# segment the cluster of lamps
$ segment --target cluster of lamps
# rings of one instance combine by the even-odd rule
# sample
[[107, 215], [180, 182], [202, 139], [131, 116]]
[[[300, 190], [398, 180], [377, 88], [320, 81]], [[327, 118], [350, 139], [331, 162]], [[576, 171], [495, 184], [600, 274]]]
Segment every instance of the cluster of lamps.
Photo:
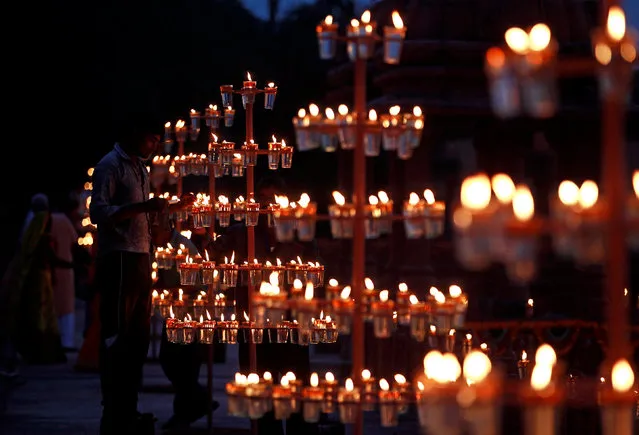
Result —
[[[424, 126], [424, 116], [420, 106], [415, 106], [411, 113], [401, 113], [401, 107], [396, 105], [390, 108], [388, 114], [378, 115], [376, 110], [372, 109], [368, 112], [368, 116], [364, 123], [364, 146], [365, 156], [374, 157], [379, 155], [382, 149], [389, 151], [396, 151], [399, 159], [407, 159], [411, 157], [414, 149], [420, 144]], [[300, 109], [293, 121], [298, 149], [304, 151], [320, 148], [327, 152], [335, 152], [340, 145], [342, 149], [354, 149], [356, 140], [357, 113], [349, 113], [349, 108], [343, 104], [338, 106], [337, 113], [330, 107], [325, 109], [323, 117], [317, 104], [311, 104], [307, 112], [304, 108]]]
[[[579, 186], [568, 180], [561, 182], [555, 195], [550, 198], [550, 216], [546, 221], [535, 216], [534, 199], [530, 189], [524, 185], [516, 185], [507, 174], [498, 174], [490, 178], [484, 174], [477, 174], [464, 179], [461, 189], [461, 206], [454, 212], [453, 221], [456, 228], [456, 244], [458, 257], [465, 267], [476, 270], [482, 269], [494, 262], [503, 263], [510, 280], [527, 283], [536, 275], [537, 240], [544, 227], [551, 230], [555, 250], [560, 255], [571, 259], [580, 264], [599, 264], [605, 259], [605, 239], [606, 203], [599, 198], [599, 188], [593, 180], [587, 180]], [[627, 218], [632, 224], [639, 216], [639, 170], [633, 174], [634, 194], [628, 198]], [[628, 239], [630, 248], [638, 248], [638, 230], [630, 229]]]
[[[546, 24], [538, 23], [527, 32], [520, 28], [510, 28], [505, 33], [505, 47], [492, 47], [486, 52], [485, 67], [488, 78], [491, 102], [494, 113], [503, 118], [509, 118], [517, 116], [522, 112], [536, 118], [547, 118], [553, 116], [557, 108], [556, 61], [558, 46]], [[629, 94], [628, 90], [632, 77], [632, 64], [637, 60], [637, 34], [633, 29], [626, 29], [625, 14], [621, 8], [614, 6], [609, 9], [606, 28], [594, 30], [592, 40], [594, 54], [599, 66], [598, 77], [602, 96], [623, 100], [627, 99]]]
[[[234, 380], [226, 385], [229, 414], [238, 417], [256, 419], [261, 418], [266, 412], [273, 411], [276, 419], [288, 419], [292, 413], [300, 412], [307, 423], [318, 422], [322, 413], [338, 413], [340, 421], [345, 424], [354, 423], [360, 409], [367, 411], [379, 410], [381, 427], [395, 427], [398, 423], [398, 417], [407, 411], [410, 404], [416, 404], [420, 424], [429, 434], [440, 435], [455, 433], [476, 433], [501, 434], [502, 396], [507, 386], [503, 374], [492, 366], [490, 358], [481, 350], [472, 350], [466, 354], [461, 365], [457, 355], [433, 350], [424, 357], [424, 371], [409, 382], [403, 374], [396, 374], [391, 382], [383, 378], [377, 381], [368, 370], [363, 370], [358, 379], [347, 378], [342, 386], [329, 371], [322, 380], [317, 373], [311, 374], [308, 386], [291, 372], [282, 377], [279, 384], [275, 384], [272, 376], [268, 371], [261, 377], [255, 373], [247, 375], [237, 373]], [[560, 406], [565, 399], [566, 382], [561, 376], [560, 364], [552, 347], [544, 343], [537, 349], [531, 376], [517, 383], [513, 390], [516, 400], [526, 405], [523, 409], [526, 435], [542, 435], [558, 433]], [[633, 390], [635, 378], [633, 370], [627, 360], [620, 359], [611, 367], [611, 384], [601, 384], [598, 399], [601, 410], [603, 432], [607, 435], [631, 435], [637, 398]]]

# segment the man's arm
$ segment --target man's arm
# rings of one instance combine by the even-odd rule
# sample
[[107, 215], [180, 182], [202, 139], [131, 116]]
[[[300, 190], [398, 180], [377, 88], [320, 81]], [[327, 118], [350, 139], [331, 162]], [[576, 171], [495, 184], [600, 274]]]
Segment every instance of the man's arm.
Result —
[[159, 198], [153, 198], [147, 201], [118, 205], [113, 205], [113, 197], [115, 193], [117, 176], [116, 172], [116, 168], [110, 165], [103, 164], [96, 167], [93, 176], [93, 188], [90, 207], [90, 214], [92, 222], [97, 225], [114, 225], [140, 214], [155, 211], [162, 211], [166, 206], [166, 200]]

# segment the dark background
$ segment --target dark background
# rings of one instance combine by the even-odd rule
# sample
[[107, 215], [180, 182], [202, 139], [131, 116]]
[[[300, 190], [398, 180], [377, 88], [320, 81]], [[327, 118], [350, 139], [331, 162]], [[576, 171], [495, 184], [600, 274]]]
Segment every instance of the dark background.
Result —
[[[83, 2], [72, 1], [22, 6], [18, 17], [21, 30], [7, 48], [14, 52], [16, 61], [6, 68], [12, 78], [5, 79], [6, 93], [15, 97], [16, 109], [13, 127], [6, 130], [4, 181], [7, 200], [0, 210], [0, 217], [9, 236], [0, 264], [2, 268], [13, 253], [17, 234], [26, 213], [31, 195], [38, 192], [48, 193], [54, 206], [64, 200], [71, 189], [80, 188], [87, 179], [86, 172], [113, 146], [115, 125], [129, 114], [150, 111], [162, 125], [166, 120], [187, 119], [191, 107], [202, 111], [209, 103], [220, 104], [219, 85], [226, 84], [240, 85], [248, 70], [262, 87], [269, 81], [277, 82], [279, 90], [274, 112], [266, 111], [257, 105], [255, 117], [255, 140], [264, 146], [272, 134], [293, 141], [291, 120], [301, 104], [320, 99], [325, 91], [325, 73], [330, 64], [318, 60], [315, 26], [334, 6], [333, 2], [305, 5], [290, 11], [278, 24], [258, 20], [237, 0], [176, 0]], [[330, 156], [314, 152], [307, 155], [296, 154], [293, 169], [279, 172], [297, 190], [311, 191], [320, 183], [334, 184], [335, 175], [314, 163], [330, 160]], [[244, 133], [244, 114], [238, 98], [235, 127], [221, 131], [223, 139], [242, 142]], [[187, 144], [187, 152], [207, 149], [205, 139], [197, 144]], [[219, 188], [224, 190], [226, 183], [238, 184], [226, 177]], [[331, 195], [327, 187], [321, 194]]]

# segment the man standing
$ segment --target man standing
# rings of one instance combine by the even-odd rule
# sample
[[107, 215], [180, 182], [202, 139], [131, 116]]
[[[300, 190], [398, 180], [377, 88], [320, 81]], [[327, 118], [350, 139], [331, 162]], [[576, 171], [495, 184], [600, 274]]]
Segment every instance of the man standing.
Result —
[[[152, 434], [154, 424], [151, 416], [137, 412], [138, 392], [141, 385], [143, 364], [147, 356], [150, 334], [151, 290], [151, 259], [152, 245], [166, 230], [155, 225], [157, 214], [168, 211], [168, 202], [162, 198], [149, 198], [150, 190], [149, 179], [145, 163], [157, 150], [160, 140], [157, 124], [143, 116], [134, 116], [119, 133], [119, 143], [96, 165], [93, 176], [93, 189], [90, 208], [91, 220], [97, 227], [96, 285], [101, 298], [100, 311], [101, 332], [100, 343], [100, 368], [103, 412], [100, 431], [101, 435]], [[179, 206], [190, 206], [194, 200], [192, 195], [183, 198]]]

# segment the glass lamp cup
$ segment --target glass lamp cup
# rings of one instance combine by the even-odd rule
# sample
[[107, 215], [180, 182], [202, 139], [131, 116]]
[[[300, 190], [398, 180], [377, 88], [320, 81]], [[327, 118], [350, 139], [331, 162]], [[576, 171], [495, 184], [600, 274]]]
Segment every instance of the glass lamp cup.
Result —
[[169, 318], [166, 320], [166, 324], [167, 340], [171, 343], [179, 344], [179, 339], [178, 335], [183, 335], [183, 333], [178, 334], [178, 330], [182, 328], [182, 322], [173, 318]]
[[409, 306], [410, 322], [410, 334], [416, 341], [421, 342], [425, 340], [427, 331], [429, 330], [430, 321], [428, 313], [428, 305], [422, 302], [416, 304], [412, 304]]
[[277, 93], [277, 87], [268, 87], [264, 89], [264, 108], [267, 110], [273, 110], [276, 97]]
[[310, 125], [310, 117], [306, 116], [301, 118], [295, 117], [294, 119], [294, 123], [296, 138], [296, 143], [299, 151], [306, 151], [317, 148], [319, 147], [319, 143], [314, 142], [311, 138]]
[[228, 400], [228, 414], [235, 417], [246, 418], [248, 415], [248, 400], [245, 396], [246, 388], [244, 385], [238, 385], [233, 382], [228, 382], [225, 387]]
[[227, 107], [224, 111], [224, 123], [225, 127], [232, 127], [234, 122], [235, 110], [230, 107]]
[[502, 49], [494, 48], [487, 52], [484, 69], [488, 79], [490, 102], [492, 110], [499, 118], [507, 119], [519, 116], [521, 109], [520, 92], [520, 88], [516, 73], [512, 56], [506, 56]]
[[245, 110], [247, 105], [255, 103], [256, 89], [255, 90], [256, 85], [256, 81], [244, 81], [244, 85], [241, 94], [243, 107]]
[[198, 330], [198, 342], [204, 344], [213, 344], [215, 341], [215, 321], [206, 320], [200, 324]]
[[234, 264], [220, 264], [217, 268], [221, 271], [222, 277], [222, 284], [228, 288], [232, 288], [237, 286], [238, 271], [238, 265]]
[[219, 127], [220, 111], [212, 108], [207, 108], [206, 111], [206, 125], [212, 129], [213, 130], [217, 130]]
[[233, 86], [231, 85], [221, 85], [220, 88], [222, 103], [223, 107], [232, 107], [233, 103]]
[[183, 337], [182, 344], [193, 344], [196, 340], [196, 335], [198, 328], [198, 324], [194, 321], [184, 321], [183, 324]]
[[318, 387], [307, 387], [302, 390], [303, 404], [303, 417], [305, 422], [310, 423], [317, 423], [320, 419], [322, 403], [324, 399], [324, 390]]
[[361, 400], [359, 387], [349, 391], [342, 386], [339, 390], [337, 399], [339, 412], [340, 421], [344, 424], [353, 424], [357, 421], [360, 403]]
[[398, 64], [400, 60], [403, 43], [405, 37], [406, 31], [405, 27], [398, 29], [393, 26], [384, 26], [384, 62], [388, 64]]
[[424, 208], [424, 234], [427, 239], [431, 239], [439, 237], [444, 234], [445, 224], [445, 203], [442, 201], [437, 201], [432, 204], [426, 204]]
[[276, 384], [273, 388], [272, 398], [273, 396], [273, 404], [274, 416], [276, 420], [288, 420], [292, 413], [292, 399], [290, 389], [289, 387], [283, 387]]
[[295, 228], [296, 224], [295, 215], [296, 211], [292, 208], [279, 208], [273, 212], [275, 227], [275, 231], [276, 239], [280, 242], [290, 242], [294, 240], [295, 236]]
[[411, 141], [409, 136], [407, 135], [405, 129], [398, 138], [397, 147], [397, 157], [402, 160], [407, 160], [412, 157], [414, 148], [411, 145]]
[[398, 324], [403, 325], [409, 325], [410, 321], [410, 314], [409, 310], [410, 304], [410, 293], [407, 291], [398, 291], [396, 294], [396, 302], [397, 320]]
[[372, 22], [365, 24], [358, 27], [358, 35], [357, 48], [358, 52], [357, 54], [360, 59], [369, 59], [373, 56], [375, 48], [375, 39], [376, 23]]
[[394, 324], [393, 313], [394, 305], [393, 301], [376, 301], [371, 304], [371, 309], [373, 320], [373, 324], [374, 334], [376, 338], [388, 338], [392, 336], [394, 329]]
[[377, 121], [371, 121], [367, 121], [368, 127], [366, 132], [364, 136], [364, 152], [367, 157], [376, 157], [380, 155], [381, 149], [381, 142], [382, 138], [381, 129]]
[[284, 169], [290, 169], [292, 166], [293, 151], [293, 147], [289, 146], [283, 146], [281, 149], [280, 153], [281, 157], [281, 167]]
[[355, 304], [353, 300], [349, 299], [343, 299], [339, 298], [332, 301], [333, 312], [335, 316], [335, 322], [337, 326], [339, 333], [344, 334], [351, 334], [352, 318], [354, 312]]
[[218, 164], [220, 161], [220, 154], [221, 146], [219, 143], [215, 142], [209, 142], [208, 149], [208, 158], [210, 163], [213, 164]]
[[[326, 152], [335, 152], [338, 147], [338, 137], [336, 133], [321, 133], [320, 140], [321, 145], [322, 149]], [[332, 124], [336, 123], [333, 119]], [[326, 120], [325, 122], [329, 122], [331, 120]]]
[[258, 147], [259, 149], [258, 144], [253, 143], [249, 143], [242, 146], [242, 150], [244, 154], [244, 158], [245, 166], [257, 166]]
[[374, 239], [379, 238], [380, 234], [380, 228], [379, 223], [381, 215], [381, 210], [378, 205], [367, 205], [365, 210], [367, 219], [365, 221], [365, 235], [367, 239]]
[[231, 167], [231, 173], [232, 177], [243, 177], [244, 175], [244, 166], [241, 159], [234, 159], [232, 164]]
[[280, 154], [282, 146], [281, 142], [268, 142], [268, 163], [269, 169], [274, 170], [279, 169], [280, 159]]
[[311, 202], [305, 207], [301, 207], [296, 208], [295, 213], [297, 219], [296, 223], [298, 239], [305, 242], [312, 241], [315, 237], [316, 221], [317, 205], [315, 202]]
[[206, 285], [211, 285], [216, 284], [219, 280], [217, 273], [216, 275], [215, 262], [211, 261], [204, 261], [202, 264], [202, 283]]
[[338, 135], [341, 147], [346, 150], [355, 148], [356, 138], [355, 115], [348, 114], [340, 119], [339, 124]]
[[329, 60], [334, 58], [336, 52], [337, 38], [338, 25], [333, 23], [327, 24], [323, 22], [315, 28], [316, 30], [319, 48], [319, 57], [323, 60]]
[[200, 273], [201, 265], [193, 263], [182, 263], [179, 268], [180, 280], [180, 284], [186, 286], [193, 286], [201, 284]]
[[551, 41], [547, 48], [539, 52], [531, 51], [525, 55], [519, 57], [519, 61], [516, 65], [518, 69], [523, 106], [526, 112], [532, 117], [545, 119], [553, 116], [557, 109], [557, 98], [558, 94], [556, 80], [556, 59], [557, 45], [555, 41]]
[[415, 239], [423, 237], [425, 224], [424, 219], [424, 205], [421, 201], [416, 204], [412, 204], [407, 201], [404, 201], [403, 208], [403, 214], [406, 219], [404, 221], [405, 232], [408, 239]]
[[322, 287], [324, 283], [324, 273], [325, 269], [323, 265], [309, 265], [307, 271], [306, 277], [308, 282], [312, 283], [314, 287]]
[[235, 221], [241, 221], [245, 219], [246, 209], [246, 202], [242, 201], [238, 202], [239, 201], [235, 201], [232, 205], [232, 209]]
[[380, 422], [382, 427], [394, 427], [398, 425], [399, 405], [398, 407], [399, 397], [397, 391], [379, 391], [379, 400]]
[[373, 320], [372, 313], [372, 304], [379, 301], [379, 290], [373, 289], [369, 289], [364, 288], [362, 292], [362, 308], [364, 320], [369, 321]]
[[259, 220], [259, 216], [260, 204], [253, 202], [247, 202], [246, 205], [246, 226], [257, 226]]
[[230, 225], [231, 211], [232, 206], [228, 203], [223, 203], [218, 201], [216, 204], [216, 214], [220, 227], [227, 227]]
[[349, 239], [353, 237], [353, 219], [355, 215], [355, 207], [351, 204], [340, 205], [333, 204], [329, 206], [329, 214], [331, 218], [331, 232], [334, 238], [339, 239]]

